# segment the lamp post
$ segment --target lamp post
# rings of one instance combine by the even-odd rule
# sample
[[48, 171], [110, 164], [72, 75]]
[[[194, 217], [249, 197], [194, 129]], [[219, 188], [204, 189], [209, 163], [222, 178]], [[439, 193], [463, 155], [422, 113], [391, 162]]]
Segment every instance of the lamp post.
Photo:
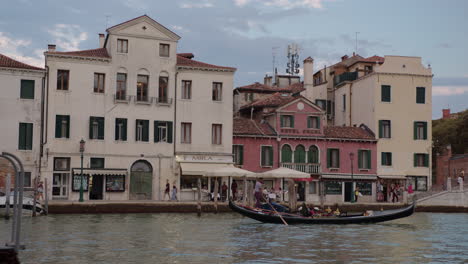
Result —
[[85, 141], [82, 139], [81, 138], [80, 144], [80, 148], [79, 150], [81, 154], [81, 168], [80, 185], [80, 193], [79, 202], [83, 202], [83, 183], [83, 155], [85, 148]]
[[354, 153], [352, 152], [350, 153], [349, 154], [351, 165], [351, 178], [352, 182], [351, 189], [351, 203], [354, 203], [355, 202], [354, 185], [353, 171], [353, 167]]

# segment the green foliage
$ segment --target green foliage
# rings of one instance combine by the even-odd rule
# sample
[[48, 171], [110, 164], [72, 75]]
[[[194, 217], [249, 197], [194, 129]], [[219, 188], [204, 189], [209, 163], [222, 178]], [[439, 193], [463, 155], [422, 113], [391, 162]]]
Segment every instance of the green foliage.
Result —
[[444, 147], [449, 144], [451, 145], [453, 154], [459, 154], [468, 153], [468, 110], [459, 113], [458, 118], [454, 119], [444, 119], [434, 120], [432, 123], [432, 133], [434, 145], [433, 151], [436, 153], [441, 153]]

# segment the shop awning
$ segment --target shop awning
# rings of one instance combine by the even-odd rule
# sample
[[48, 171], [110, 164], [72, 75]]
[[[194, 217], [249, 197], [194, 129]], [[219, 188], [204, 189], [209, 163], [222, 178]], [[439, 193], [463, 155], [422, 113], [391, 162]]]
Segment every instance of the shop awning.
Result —
[[310, 174], [287, 168], [283, 167], [282, 167], [275, 169], [261, 173], [257, 173], [257, 177], [270, 178], [293, 178], [291, 179], [298, 178], [311, 178]]
[[224, 165], [224, 166], [211, 171], [207, 171], [204, 176], [213, 177], [243, 177], [245, 176], [250, 178], [255, 177], [255, 173], [239, 168], [236, 167], [231, 164], [227, 164], [229, 165]]
[[325, 174], [320, 177], [323, 179], [337, 179], [352, 180], [350, 179], [359, 180], [375, 180], [377, 179], [377, 175], [353, 175], [352, 179], [351, 176], [351, 175], [330, 174]]
[[180, 166], [182, 170], [182, 174], [185, 175], [195, 175], [206, 176], [207, 173], [210, 172], [218, 170], [230, 165], [232, 166], [232, 164], [228, 163], [212, 163], [202, 162], [198, 163], [194, 162], [179, 162]]
[[[83, 174], [88, 175], [127, 175], [127, 169], [95, 169], [83, 168]], [[73, 168], [72, 171], [72, 173], [76, 175], [80, 175], [81, 173], [81, 169], [79, 168]]]
[[385, 179], [390, 179], [401, 180], [405, 180], [407, 179], [406, 176], [398, 175], [379, 175], [378, 178]]

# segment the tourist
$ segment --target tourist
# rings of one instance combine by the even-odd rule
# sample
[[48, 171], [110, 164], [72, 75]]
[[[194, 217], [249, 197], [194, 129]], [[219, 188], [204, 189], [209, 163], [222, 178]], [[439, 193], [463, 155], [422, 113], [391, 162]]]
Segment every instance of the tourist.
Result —
[[393, 203], [398, 202], [399, 202], [398, 191], [399, 186], [394, 184], [392, 184], [391, 187], [390, 192], [391, 190], [392, 201]]
[[223, 184], [221, 187], [221, 197], [223, 203], [225, 201], [227, 197], [227, 193], [228, 187], [224, 181]]
[[174, 185], [173, 184], [172, 195], [171, 200], [176, 201], [178, 201], [177, 192], [177, 187]]
[[408, 187], [408, 194], [412, 194], [414, 192], [413, 187], [411, 182]]
[[263, 201], [264, 201], [263, 197], [263, 193], [262, 189], [263, 179], [261, 178], [257, 180], [255, 186], [255, 191], [254, 195], [256, 199], [256, 207], [259, 208], [261, 207]]
[[37, 187], [37, 192], [36, 199], [38, 200], [42, 200], [44, 199], [43, 196], [44, 189], [42, 180], [41, 183], [40, 181]]
[[268, 194], [268, 199], [270, 203], [275, 202], [276, 198], [276, 194], [273, 188], [271, 188], [269, 193]]
[[358, 198], [360, 193], [359, 191], [359, 187], [356, 187], [354, 194], [355, 198], [355, 200], [353, 201], [358, 202]]
[[233, 201], [236, 201], [237, 197], [237, 189], [238, 187], [236, 181], [233, 181], [231, 185], [231, 189], [232, 193]]
[[169, 180], [166, 180], [166, 184], [163, 200], [166, 198], [167, 195], [167, 200], [171, 200], [170, 193], [170, 187]]
[[458, 177], [458, 182], [460, 190], [461, 192], [463, 189], [463, 178], [461, 177], [461, 173]]

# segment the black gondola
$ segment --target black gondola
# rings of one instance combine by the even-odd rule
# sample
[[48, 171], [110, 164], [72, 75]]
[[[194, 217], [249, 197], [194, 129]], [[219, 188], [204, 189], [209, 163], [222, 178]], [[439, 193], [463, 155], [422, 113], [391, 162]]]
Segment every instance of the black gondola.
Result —
[[[359, 214], [361, 215], [348, 215], [316, 217], [304, 217], [300, 215], [285, 213], [281, 213], [281, 215], [288, 224], [350, 224], [373, 223], [388, 221], [407, 217], [413, 214], [415, 209], [415, 205], [414, 203], [406, 207], [398, 209], [381, 211], [374, 211], [369, 215]], [[284, 224], [281, 219], [274, 211], [265, 210], [238, 205], [231, 201], [229, 201], [229, 205], [232, 210], [255, 220], [266, 223]]]

